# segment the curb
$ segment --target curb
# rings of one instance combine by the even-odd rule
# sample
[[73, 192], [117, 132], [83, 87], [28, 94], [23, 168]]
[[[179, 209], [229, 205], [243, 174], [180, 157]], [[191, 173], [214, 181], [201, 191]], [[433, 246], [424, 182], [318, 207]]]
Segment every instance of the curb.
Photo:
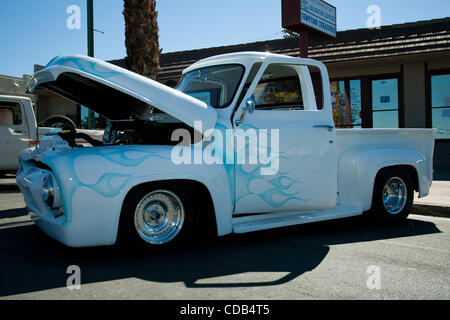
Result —
[[450, 207], [438, 206], [434, 205], [430, 205], [414, 204], [411, 211], [411, 214], [439, 217], [450, 218]]

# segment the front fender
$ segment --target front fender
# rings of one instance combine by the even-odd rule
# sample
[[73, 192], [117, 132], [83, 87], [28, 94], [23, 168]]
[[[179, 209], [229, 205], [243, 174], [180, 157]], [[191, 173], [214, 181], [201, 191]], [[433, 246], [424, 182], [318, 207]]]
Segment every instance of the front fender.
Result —
[[372, 148], [368, 149], [360, 148], [356, 148], [346, 151], [339, 160], [338, 181], [338, 187], [340, 194], [340, 203], [344, 205], [362, 207], [364, 211], [371, 208], [373, 193], [373, 189], [378, 172], [384, 168], [395, 166], [411, 166], [416, 170], [419, 184], [419, 192], [421, 197], [426, 196], [429, 192], [431, 185], [432, 178], [428, 173], [428, 167], [426, 157], [420, 152], [416, 150], [407, 148]]
[[220, 236], [231, 232], [232, 206], [232, 200], [227, 173], [223, 165], [177, 165], [172, 162], [171, 157], [172, 146], [121, 146], [119, 147], [107, 147], [76, 149], [56, 155], [47, 156], [41, 160], [52, 169], [60, 189], [66, 219], [64, 224], [74, 230], [73, 234], [79, 234], [79, 239], [74, 239], [80, 247], [84, 243], [91, 245], [106, 245], [115, 244], [122, 205], [126, 195], [132, 188], [145, 183], [157, 181], [176, 180], [190, 180], [202, 183], [209, 191], [214, 205], [217, 227]]

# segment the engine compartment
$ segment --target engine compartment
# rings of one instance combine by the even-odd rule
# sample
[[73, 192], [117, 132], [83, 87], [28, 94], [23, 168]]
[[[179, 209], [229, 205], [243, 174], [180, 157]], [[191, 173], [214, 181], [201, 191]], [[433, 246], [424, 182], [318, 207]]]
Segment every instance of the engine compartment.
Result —
[[[177, 145], [180, 141], [173, 141], [172, 136], [174, 131], [180, 129], [184, 129], [188, 131], [193, 138], [194, 136], [194, 129], [179, 121], [161, 122], [156, 121], [152, 118], [147, 120], [135, 119], [117, 120], [109, 121], [104, 133], [102, 144], [105, 145]], [[192, 139], [191, 143], [195, 142]]]
[[58, 135], [67, 142], [71, 148], [81, 148], [86, 146], [78, 143], [76, 141], [84, 140], [93, 147], [106, 146], [131, 145], [166, 145], [173, 146], [178, 145], [180, 141], [171, 139], [173, 134], [178, 129], [186, 130], [191, 138], [191, 141], [182, 140], [184, 144], [192, 144], [202, 139], [202, 135], [194, 129], [172, 117], [164, 113], [152, 113], [144, 119], [132, 115], [129, 119], [117, 120], [108, 120], [106, 128], [105, 128], [102, 141], [97, 140], [93, 138], [86, 133], [80, 132], [70, 125], [62, 127]]

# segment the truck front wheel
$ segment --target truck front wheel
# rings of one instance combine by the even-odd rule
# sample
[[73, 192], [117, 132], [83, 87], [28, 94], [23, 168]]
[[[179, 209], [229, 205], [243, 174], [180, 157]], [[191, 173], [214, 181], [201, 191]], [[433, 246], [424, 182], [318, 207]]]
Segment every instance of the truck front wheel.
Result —
[[184, 189], [174, 186], [164, 184], [160, 184], [149, 187], [143, 187], [133, 191], [126, 199], [123, 207], [120, 225], [119, 236], [119, 240], [128, 247], [141, 248], [145, 247], [151, 249], [164, 249], [176, 247], [186, 242], [192, 234], [193, 224], [193, 216], [194, 212], [189, 194]]
[[405, 221], [410, 213], [413, 202], [414, 192], [413, 181], [409, 172], [403, 168], [390, 168], [381, 172], [378, 176], [375, 184], [372, 205], [372, 214], [384, 222], [399, 223]]

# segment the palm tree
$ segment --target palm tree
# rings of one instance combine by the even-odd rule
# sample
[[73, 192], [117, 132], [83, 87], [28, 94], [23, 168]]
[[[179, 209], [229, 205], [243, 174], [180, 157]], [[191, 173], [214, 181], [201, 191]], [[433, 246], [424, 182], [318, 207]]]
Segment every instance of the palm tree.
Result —
[[159, 59], [161, 52], [159, 45], [159, 31], [157, 19], [158, 15], [156, 8], [156, 0], [124, 0], [124, 9], [123, 13], [125, 20], [125, 42], [127, 50], [127, 56], [125, 60], [128, 68], [132, 71], [141, 74], [150, 78], [155, 79], [159, 68]]

